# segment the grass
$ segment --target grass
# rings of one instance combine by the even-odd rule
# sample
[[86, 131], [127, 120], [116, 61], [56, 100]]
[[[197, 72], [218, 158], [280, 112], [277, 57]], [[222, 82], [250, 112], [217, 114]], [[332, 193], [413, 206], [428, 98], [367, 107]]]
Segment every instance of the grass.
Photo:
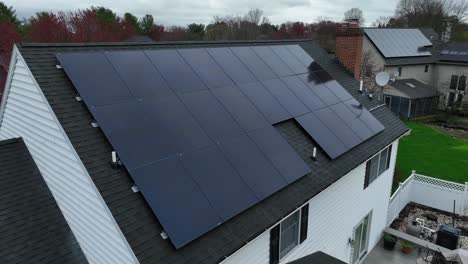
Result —
[[405, 122], [412, 129], [411, 136], [403, 137], [400, 141], [397, 162], [397, 182], [403, 182], [410, 175], [412, 170], [416, 170], [417, 173], [437, 178], [460, 183], [468, 182], [468, 142], [461, 139], [456, 138], [443, 134], [434, 128], [413, 122]]

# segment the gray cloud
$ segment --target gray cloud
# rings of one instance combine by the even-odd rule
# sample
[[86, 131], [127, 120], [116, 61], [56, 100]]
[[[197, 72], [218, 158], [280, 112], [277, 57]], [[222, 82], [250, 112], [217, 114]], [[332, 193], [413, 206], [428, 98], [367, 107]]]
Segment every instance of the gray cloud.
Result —
[[359, 7], [363, 10], [367, 25], [381, 16], [388, 16], [392, 15], [398, 0], [383, 1], [379, 0], [368, 0], [362, 1], [342, 0], [221, 0], [192, 1], [188, 0], [135, 0], [131, 1], [115, 0], [4, 0], [6, 4], [14, 7], [19, 17], [28, 17], [39, 11], [69, 11], [86, 8], [90, 6], [104, 6], [110, 8], [120, 15], [126, 12], [130, 12], [138, 16], [142, 16], [146, 14], [152, 14], [158, 23], [166, 25], [185, 25], [189, 23], [209, 23], [215, 15], [219, 16], [230, 15], [242, 15], [252, 8], [258, 8], [262, 10], [272, 23], [277, 24], [290, 21], [314, 22], [317, 17], [327, 17], [338, 21], [343, 18], [343, 14], [348, 8]]

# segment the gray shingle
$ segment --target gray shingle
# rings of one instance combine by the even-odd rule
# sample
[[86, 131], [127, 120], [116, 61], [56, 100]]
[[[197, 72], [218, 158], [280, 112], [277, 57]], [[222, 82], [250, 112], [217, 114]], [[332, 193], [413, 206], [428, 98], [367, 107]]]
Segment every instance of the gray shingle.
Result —
[[[224, 42], [187, 42], [140, 44], [125, 43], [121, 44], [71, 44], [59, 45], [38, 44], [18, 45], [22, 54], [76, 150], [85, 165], [137, 257], [141, 263], [216, 263], [228, 256], [273, 225], [290, 212], [317, 194], [400, 136], [408, 130], [401, 121], [385, 108], [378, 109], [372, 112], [386, 127], [384, 131], [338, 158], [332, 162], [324, 153], [319, 153], [317, 162], [308, 162], [314, 171], [292, 184], [180, 249], [176, 251], [169, 241], [160, 238], [161, 226], [140, 193], [132, 193], [131, 188], [133, 181], [125, 169], [112, 169], [109, 165], [109, 154], [112, 149], [109, 143], [101, 131], [89, 125], [92, 119], [91, 115], [82, 102], [78, 102], [74, 99], [76, 91], [63, 71], [56, 68], [57, 61], [55, 57], [55, 52], [102, 50], [144, 49], [227, 46], [300, 44], [314, 59], [367, 108], [375, 107], [379, 102], [369, 100], [358, 93], [359, 83], [330, 58], [328, 54], [314, 41], [246, 41]], [[309, 142], [291, 124], [284, 124], [285, 128], [280, 130], [295, 149], [306, 157], [310, 151]]]
[[0, 185], [3, 189], [0, 193], [0, 263], [4, 264], [13, 263], [55, 263], [59, 264], [66, 263], [87, 263], [84, 255], [40, 173], [29, 153], [22, 139], [11, 139], [0, 142]]

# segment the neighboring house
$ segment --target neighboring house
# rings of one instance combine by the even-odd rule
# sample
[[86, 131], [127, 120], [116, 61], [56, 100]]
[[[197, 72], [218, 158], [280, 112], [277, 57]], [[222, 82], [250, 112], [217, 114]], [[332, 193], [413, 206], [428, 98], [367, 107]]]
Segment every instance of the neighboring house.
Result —
[[[384, 106], [359, 94], [359, 83], [334, 62], [316, 41], [297, 41], [195, 42], [151, 44], [18, 44], [13, 51], [13, 62], [0, 111], [0, 139], [22, 138], [89, 263], [285, 263], [305, 257], [297, 263], [335, 259], [336, 263], [359, 263], [376, 244], [387, 226], [387, 213], [399, 140], [410, 130]], [[200, 156], [198, 151], [181, 153], [159, 160], [132, 167], [129, 162], [141, 163], [142, 150], [154, 156], [175, 143], [176, 148], [185, 148], [201, 140], [211, 145], [200, 150], [213, 150], [216, 155]], [[167, 100], [147, 105], [149, 110], [157, 108], [162, 122], [156, 122], [146, 114], [135, 115], [120, 106], [136, 104], [137, 108], [155, 96], [132, 99], [128, 89], [134, 94], [164, 92]], [[261, 187], [266, 193], [227, 217], [207, 227], [212, 210], [221, 202], [222, 208], [231, 208]], [[166, 125], [173, 134], [151, 133], [155, 127]], [[231, 196], [238, 185], [247, 184], [246, 193]], [[240, 140], [224, 139], [220, 131], [229, 135], [237, 131]], [[113, 154], [114, 148], [124, 165], [120, 167]], [[179, 118], [188, 108], [191, 114], [183, 120]], [[233, 179], [242, 179], [245, 183], [230, 184]], [[110, 65], [109, 57], [123, 62]], [[108, 131], [109, 119], [116, 125]], [[290, 181], [282, 180], [287, 175], [295, 176]], [[196, 161], [173, 165], [191, 158]], [[198, 201], [210, 200], [202, 208]], [[272, 189], [271, 185], [278, 180], [282, 183]], [[178, 141], [166, 140], [162, 137], [182, 139]], [[209, 143], [213, 137], [219, 138], [215, 144]], [[152, 61], [148, 54], [159, 54]], [[123, 151], [122, 144], [134, 151]], [[256, 132], [269, 131], [266, 137]], [[142, 168], [145, 175], [137, 174]]]
[[468, 64], [468, 43], [448, 43], [442, 46], [436, 65], [434, 75], [434, 83], [438, 90], [445, 95], [445, 104], [448, 106], [452, 106], [455, 102], [463, 100], [463, 102], [468, 102], [468, 98], [466, 95], [467, 88]]
[[23, 140], [17, 138], [0, 141], [0, 185], [4, 188], [0, 193], [0, 263], [14, 263], [61, 264], [66, 263], [75, 264], [88, 263], [80, 247], [42, 176], [32, 158]]
[[[465, 55], [467, 49], [465, 43], [443, 43], [438, 40], [438, 36], [432, 29], [384, 28], [341, 28], [337, 33], [337, 58], [345, 68], [353, 73], [356, 79], [370, 77], [377, 72], [386, 71], [400, 81], [415, 79], [427, 85], [426, 88], [437, 92], [441, 95], [438, 107], [443, 109], [452, 105], [454, 101], [463, 99], [456, 90], [465, 90], [466, 86], [465, 80], [468, 69], [468, 61]], [[385, 87], [384, 94], [388, 91], [392, 87]], [[454, 56], [447, 56], [451, 51]], [[356, 50], [346, 50], [352, 47]], [[455, 54], [458, 50], [461, 54]], [[458, 82], [461, 78], [460, 87]]]

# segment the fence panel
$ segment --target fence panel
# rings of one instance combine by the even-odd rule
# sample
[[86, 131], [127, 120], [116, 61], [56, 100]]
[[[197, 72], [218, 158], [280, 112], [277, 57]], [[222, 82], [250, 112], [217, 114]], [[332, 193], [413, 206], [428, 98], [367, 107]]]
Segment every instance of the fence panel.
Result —
[[468, 216], [468, 183], [462, 184], [457, 183], [434, 178], [423, 175], [417, 174], [413, 171], [410, 177], [405, 182], [401, 183], [399, 187], [392, 196], [389, 203], [387, 226], [390, 225], [393, 220], [397, 218], [400, 212], [409, 202], [413, 202], [448, 212], [453, 212], [453, 204], [455, 200], [455, 212], [461, 215]]

